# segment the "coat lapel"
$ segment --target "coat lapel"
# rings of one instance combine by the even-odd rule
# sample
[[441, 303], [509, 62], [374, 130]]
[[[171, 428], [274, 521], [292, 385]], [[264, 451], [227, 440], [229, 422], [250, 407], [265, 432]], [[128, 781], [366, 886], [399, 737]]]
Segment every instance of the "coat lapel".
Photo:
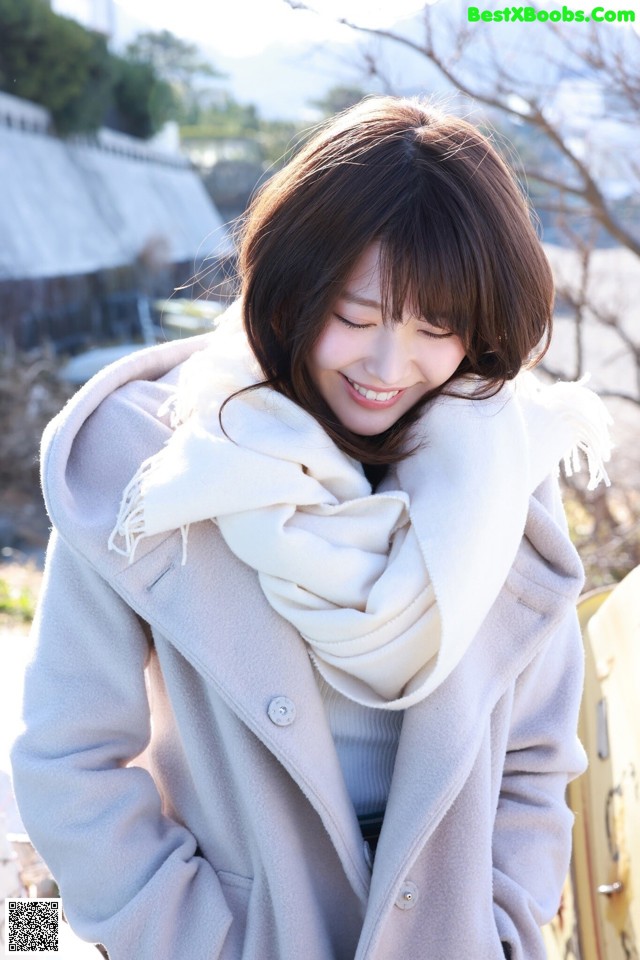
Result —
[[[352, 887], [364, 903], [367, 897], [370, 878], [357, 819], [345, 784], [308, 652], [298, 633], [271, 609], [259, 586], [256, 573], [238, 560], [228, 549], [212, 524], [200, 523], [189, 528], [187, 564], [181, 565], [182, 547], [178, 533], [170, 536], [154, 549], [148, 550], [132, 565], [123, 567], [117, 577], [117, 590], [125, 595], [137, 612], [173, 644], [186, 659], [211, 683], [227, 704], [280, 761], [315, 808], [334, 843]], [[295, 706], [295, 718], [290, 725], [280, 726], [269, 717], [269, 706], [276, 697], [286, 697]]]
[[[431, 695], [406, 711], [383, 828], [377, 851], [368, 912], [369, 923], [374, 922], [389, 901], [393, 902], [399, 885], [455, 800], [470, 775], [483, 744], [489, 742], [492, 714], [499, 701], [542, 647], [557, 624], [574, 604], [580, 581], [579, 565], [571, 570], [574, 550], [569, 550], [560, 570], [552, 571], [533, 559], [534, 549], [525, 541], [507, 581], [461, 663]], [[530, 535], [536, 535], [535, 525], [546, 527], [548, 519], [537, 506], [532, 506], [528, 528]]]

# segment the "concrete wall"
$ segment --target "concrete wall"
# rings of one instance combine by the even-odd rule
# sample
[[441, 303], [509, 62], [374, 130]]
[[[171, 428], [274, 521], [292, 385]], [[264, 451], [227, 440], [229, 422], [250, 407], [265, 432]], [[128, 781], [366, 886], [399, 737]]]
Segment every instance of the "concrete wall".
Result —
[[[80, 349], [84, 343], [131, 336], [137, 322], [136, 305], [139, 291], [162, 299], [206, 270], [206, 287], [225, 275], [221, 259], [233, 253], [233, 246], [217, 209], [188, 160], [176, 152], [105, 129], [94, 136], [62, 140], [52, 135], [49, 112], [38, 106], [0, 92], [0, 350], [10, 343], [26, 350], [50, 340], [62, 351]], [[198, 283], [181, 296], [205, 296], [205, 283]]]
[[175, 263], [230, 252], [231, 246], [219, 214], [188, 161], [178, 155], [161, 154], [146, 144], [105, 129], [92, 138], [62, 140], [49, 135], [47, 111], [0, 93], [0, 281], [40, 277], [55, 277], [83, 274], [131, 263], [149, 245], [164, 251], [168, 262]]

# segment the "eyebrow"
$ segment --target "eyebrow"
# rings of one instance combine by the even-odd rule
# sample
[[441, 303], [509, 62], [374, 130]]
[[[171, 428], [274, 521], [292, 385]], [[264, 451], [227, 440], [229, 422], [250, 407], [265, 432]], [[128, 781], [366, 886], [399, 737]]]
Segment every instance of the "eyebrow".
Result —
[[358, 296], [358, 295], [347, 290], [341, 294], [341, 299], [351, 303], [379, 310], [381, 310], [381, 304], [377, 301], [369, 298]]

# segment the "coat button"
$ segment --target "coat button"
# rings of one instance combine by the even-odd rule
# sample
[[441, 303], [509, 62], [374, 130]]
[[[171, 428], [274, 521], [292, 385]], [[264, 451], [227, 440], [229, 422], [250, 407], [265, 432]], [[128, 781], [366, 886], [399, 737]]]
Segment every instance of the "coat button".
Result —
[[408, 880], [404, 882], [396, 899], [395, 904], [399, 909], [407, 910], [414, 907], [418, 898], [418, 889], [412, 881]]
[[280, 696], [271, 700], [268, 706], [268, 716], [273, 723], [279, 726], [288, 726], [294, 721], [296, 713], [295, 705], [288, 697]]

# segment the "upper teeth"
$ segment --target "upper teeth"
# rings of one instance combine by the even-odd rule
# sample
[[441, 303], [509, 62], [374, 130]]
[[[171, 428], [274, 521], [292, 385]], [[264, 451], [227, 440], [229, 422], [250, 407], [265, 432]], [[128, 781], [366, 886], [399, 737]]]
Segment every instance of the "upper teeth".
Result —
[[397, 390], [386, 392], [376, 392], [370, 389], [368, 389], [347, 378], [349, 382], [357, 392], [367, 399], [383, 402], [394, 397], [401, 391]]

